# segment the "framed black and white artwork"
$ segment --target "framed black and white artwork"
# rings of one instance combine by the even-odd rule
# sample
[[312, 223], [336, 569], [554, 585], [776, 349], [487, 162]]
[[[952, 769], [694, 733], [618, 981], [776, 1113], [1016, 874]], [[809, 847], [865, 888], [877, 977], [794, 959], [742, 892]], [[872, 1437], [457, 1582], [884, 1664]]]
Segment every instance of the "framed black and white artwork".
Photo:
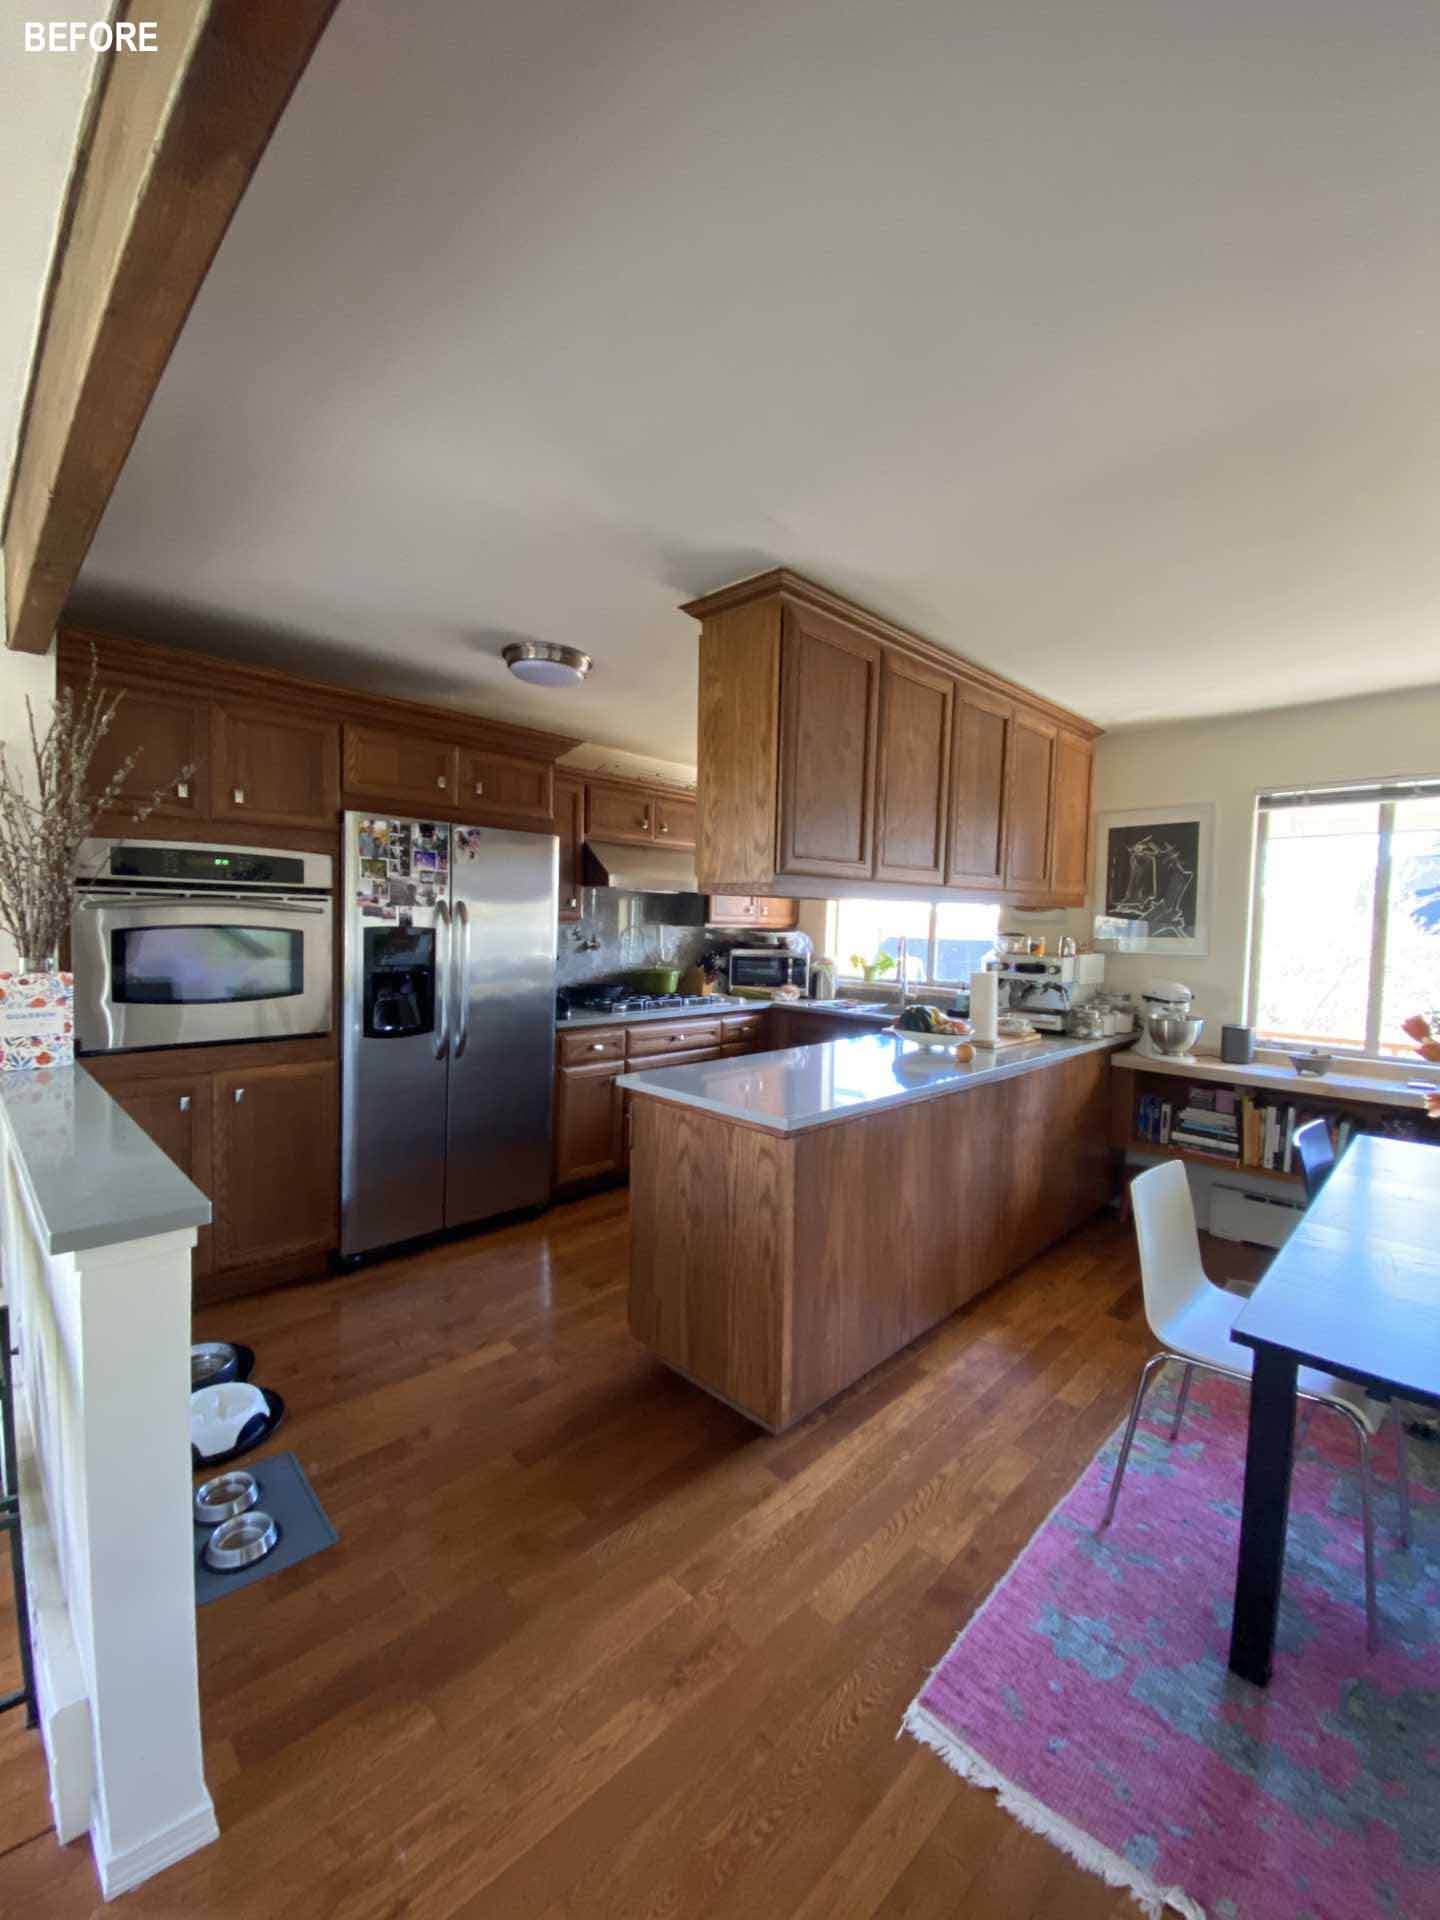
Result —
[[1096, 912], [1113, 921], [1131, 923], [1122, 937], [1127, 950], [1159, 955], [1196, 956], [1208, 954], [1214, 809], [1209, 803], [1099, 814], [1095, 870], [1100, 893]]

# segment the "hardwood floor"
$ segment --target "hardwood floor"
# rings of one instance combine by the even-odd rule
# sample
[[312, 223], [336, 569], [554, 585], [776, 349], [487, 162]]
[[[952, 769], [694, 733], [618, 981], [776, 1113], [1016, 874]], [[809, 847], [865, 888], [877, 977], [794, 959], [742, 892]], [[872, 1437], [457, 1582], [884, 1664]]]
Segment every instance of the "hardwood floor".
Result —
[[[326, 1920], [537, 1920], [731, 1916], [850, 1920], [986, 1913], [1096, 1920], [1134, 1910], [895, 1731], [925, 1673], [1122, 1414], [1147, 1342], [1130, 1231], [1101, 1216], [784, 1436], [772, 1439], [653, 1362], [626, 1332], [627, 1197], [615, 1191], [558, 1208], [542, 1219], [334, 1280], [205, 1310], [196, 1334], [246, 1339], [292, 1412], [280, 1441], [298, 1452], [342, 1537], [337, 1549], [199, 1611], [206, 1761], [223, 1837], [125, 1900], [135, 1920], [246, 1920], [292, 1912]], [[38, 1738], [0, 1720], [0, 1911], [63, 1920], [101, 1910], [87, 1841], [61, 1851], [49, 1833]], [[10, 1619], [1, 1617], [0, 1692], [9, 1682]]]

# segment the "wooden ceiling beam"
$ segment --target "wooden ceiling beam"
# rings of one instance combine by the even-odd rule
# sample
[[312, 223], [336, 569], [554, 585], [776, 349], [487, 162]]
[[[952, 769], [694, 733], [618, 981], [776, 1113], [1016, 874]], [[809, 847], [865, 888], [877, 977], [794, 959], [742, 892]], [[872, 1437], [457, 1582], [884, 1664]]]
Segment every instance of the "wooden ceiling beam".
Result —
[[4, 526], [6, 645], [22, 651], [44, 653], [185, 319], [231, 219], [337, 0], [124, 0], [117, 13], [157, 22], [157, 51], [109, 53], [71, 182], [30, 381]]

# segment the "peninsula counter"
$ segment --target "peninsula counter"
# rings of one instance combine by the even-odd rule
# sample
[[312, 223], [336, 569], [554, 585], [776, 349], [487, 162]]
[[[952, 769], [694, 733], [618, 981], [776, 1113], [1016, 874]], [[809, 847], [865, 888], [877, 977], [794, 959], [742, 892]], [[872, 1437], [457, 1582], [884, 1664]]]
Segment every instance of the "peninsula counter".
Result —
[[1119, 1041], [1042, 1041], [960, 1065], [895, 1036], [868, 1035], [770, 1053], [624, 1076], [618, 1084], [632, 1095], [630, 1326], [636, 1337], [670, 1366], [773, 1432], [786, 1428], [1056, 1240], [1107, 1202], [1113, 1190], [1114, 1158], [1108, 1139], [1108, 1063]]

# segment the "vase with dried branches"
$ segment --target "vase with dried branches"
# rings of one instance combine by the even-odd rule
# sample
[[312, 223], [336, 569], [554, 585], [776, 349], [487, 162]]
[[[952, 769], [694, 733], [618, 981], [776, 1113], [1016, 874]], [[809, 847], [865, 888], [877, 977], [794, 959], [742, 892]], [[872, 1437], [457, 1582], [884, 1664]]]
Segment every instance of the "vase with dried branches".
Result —
[[112, 727], [123, 693], [100, 688], [94, 652], [82, 690], [60, 689], [43, 734], [27, 697], [26, 707], [31, 767], [17, 767], [10, 752], [0, 743], [0, 926], [15, 943], [21, 958], [21, 974], [0, 974], [0, 1040], [4, 1069], [61, 1064], [73, 1058], [73, 990], [70, 975], [58, 971], [58, 959], [73, 913], [79, 852], [101, 813], [127, 812], [138, 823], [194, 771], [186, 766], [140, 802], [127, 801], [123, 791], [139, 757], [130, 754], [101, 785], [92, 786], [90, 770], [100, 743]]

